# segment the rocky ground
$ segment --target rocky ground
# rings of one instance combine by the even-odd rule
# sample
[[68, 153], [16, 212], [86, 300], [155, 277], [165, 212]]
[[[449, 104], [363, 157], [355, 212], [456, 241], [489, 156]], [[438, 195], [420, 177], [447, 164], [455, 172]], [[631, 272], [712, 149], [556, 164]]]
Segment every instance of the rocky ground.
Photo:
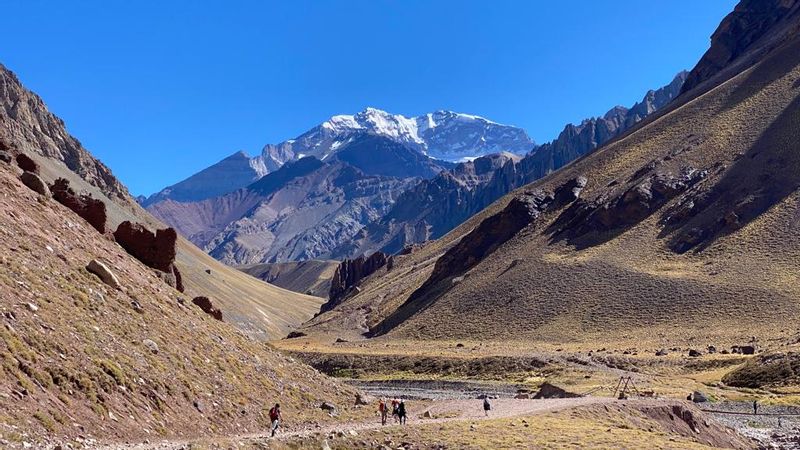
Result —
[[753, 414], [752, 402], [721, 402], [702, 406], [704, 411], [715, 411], [708, 413], [718, 421], [746, 436], [755, 440], [764, 448], [781, 449], [793, 449], [800, 448], [800, 407], [796, 406], [766, 405], [759, 405], [758, 414]]

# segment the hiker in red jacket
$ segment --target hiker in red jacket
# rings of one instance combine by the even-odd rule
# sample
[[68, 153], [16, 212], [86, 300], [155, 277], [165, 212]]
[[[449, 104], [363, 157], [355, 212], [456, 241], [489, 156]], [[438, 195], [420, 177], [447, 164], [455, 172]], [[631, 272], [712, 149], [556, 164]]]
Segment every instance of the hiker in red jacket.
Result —
[[385, 401], [382, 397], [379, 401], [379, 403], [378, 407], [381, 417], [381, 419], [382, 425], [386, 425], [388, 414], [388, 409]]
[[269, 415], [271, 423], [271, 436], [274, 437], [282, 419], [281, 411], [280, 409], [280, 405], [276, 403], [274, 407], [269, 410]]

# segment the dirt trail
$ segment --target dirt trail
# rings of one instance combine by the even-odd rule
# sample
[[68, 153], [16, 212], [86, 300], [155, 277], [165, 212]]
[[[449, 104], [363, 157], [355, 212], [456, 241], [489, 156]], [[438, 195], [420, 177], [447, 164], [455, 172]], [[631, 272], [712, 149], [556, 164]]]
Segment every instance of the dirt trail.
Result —
[[[482, 406], [482, 400], [449, 400], [435, 401], [422, 406], [416, 406], [413, 402], [409, 403], [408, 427], [424, 424], [463, 421], [471, 421], [533, 415], [592, 404], [615, 402], [612, 398], [596, 397], [584, 397], [580, 398], [530, 400], [528, 399], [497, 399], [491, 400], [492, 409], [486, 418]], [[243, 443], [263, 442], [269, 440], [283, 440], [312, 435], [316, 433], [326, 434], [349, 430], [360, 431], [378, 429], [382, 427], [377, 415], [374, 420], [357, 422], [330, 424], [318, 427], [308, 427], [284, 432], [275, 438], [270, 438], [268, 432], [229, 437], [229, 439]], [[150, 443], [101, 445], [94, 448], [98, 450], [173, 450], [188, 448], [192, 440], [169, 440]], [[430, 419], [419, 418], [427, 410], [435, 417]]]

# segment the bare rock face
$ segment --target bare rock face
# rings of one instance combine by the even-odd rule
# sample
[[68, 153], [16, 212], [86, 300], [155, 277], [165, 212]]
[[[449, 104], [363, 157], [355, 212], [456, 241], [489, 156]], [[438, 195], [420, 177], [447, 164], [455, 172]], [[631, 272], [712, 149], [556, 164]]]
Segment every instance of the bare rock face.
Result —
[[37, 174], [32, 172], [26, 171], [20, 177], [20, 179], [23, 183], [27, 187], [41, 195], [48, 197], [50, 196], [50, 192], [46, 184]]
[[596, 234], [616, 230], [623, 230], [638, 223], [653, 213], [670, 200], [702, 180], [707, 176], [707, 171], [687, 168], [678, 175], [658, 173], [647, 177], [645, 172], [632, 186], [621, 192], [613, 189], [600, 195], [594, 201], [579, 200], [561, 214], [551, 228], [557, 238], [576, 239], [591, 234]]
[[86, 267], [89, 272], [96, 275], [106, 284], [115, 289], [121, 290], [121, 285], [117, 277], [105, 263], [95, 259], [90, 262]]
[[87, 194], [77, 194], [69, 187], [69, 181], [63, 178], [59, 178], [49, 187], [54, 199], [68, 208], [77, 214], [93, 226], [96, 230], [102, 234], [106, 233], [106, 226], [107, 216], [105, 203], [100, 200], [95, 199]]
[[186, 291], [183, 284], [182, 277], [176, 265], [172, 264], [170, 272], [163, 272], [159, 270], [154, 270], [155, 275], [167, 284], [183, 294]]
[[222, 311], [215, 307], [213, 305], [210, 299], [204, 296], [201, 296], [193, 298], [192, 303], [196, 305], [207, 314], [211, 316], [217, 320], [222, 321], [223, 319]]
[[16, 156], [16, 161], [18, 166], [24, 171], [33, 173], [39, 175], [39, 168], [37, 163], [32, 159], [28, 156], [23, 153], [21, 153]]
[[711, 46], [688, 76], [681, 92], [686, 92], [719, 72], [751, 48], [754, 43], [763, 37], [770, 31], [774, 32], [775, 25], [793, 14], [797, 14], [800, 9], [800, 2], [796, 0], [743, 0], [735, 7], [734, 11], [724, 18], [720, 25], [711, 38]]
[[168, 273], [172, 273], [172, 266], [175, 261], [177, 234], [173, 228], [160, 229], [154, 233], [140, 224], [126, 221], [121, 223], [114, 233], [115, 240], [130, 254], [149, 267]]
[[340, 303], [342, 299], [358, 285], [360, 281], [388, 264], [391, 264], [392, 257], [381, 252], [377, 252], [367, 257], [363, 255], [355, 259], [346, 259], [337, 267], [332, 280], [329, 298], [329, 301], [322, 306], [321, 312], [325, 312], [333, 308]]

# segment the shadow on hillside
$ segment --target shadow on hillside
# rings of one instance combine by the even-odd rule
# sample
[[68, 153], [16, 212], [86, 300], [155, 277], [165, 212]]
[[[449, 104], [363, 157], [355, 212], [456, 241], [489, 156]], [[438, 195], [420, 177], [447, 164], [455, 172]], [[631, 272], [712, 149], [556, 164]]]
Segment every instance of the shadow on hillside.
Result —
[[696, 205], [685, 219], [662, 231], [661, 238], [676, 230], [669, 247], [680, 254], [691, 249], [702, 251], [718, 239], [745, 226], [773, 206], [785, 199], [800, 187], [800, 96], [797, 96], [789, 105], [763, 133], [753, 146], [726, 171], [720, 180], [710, 190], [694, 199]]
[[[722, 107], [722, 112], [726, 111], [735, 107], [740, 103], [746, 100], [754, 95], [776, 80], [784, 76], [794, 69], [799, 64], [797, 56], [800, 52], [800, 39], [786, 45], [776, 51], [769, 59], [756, 66], [738, 85], [728, 97]], [[796, 88], [800, 83], [800, 79], [793, 84]]]

